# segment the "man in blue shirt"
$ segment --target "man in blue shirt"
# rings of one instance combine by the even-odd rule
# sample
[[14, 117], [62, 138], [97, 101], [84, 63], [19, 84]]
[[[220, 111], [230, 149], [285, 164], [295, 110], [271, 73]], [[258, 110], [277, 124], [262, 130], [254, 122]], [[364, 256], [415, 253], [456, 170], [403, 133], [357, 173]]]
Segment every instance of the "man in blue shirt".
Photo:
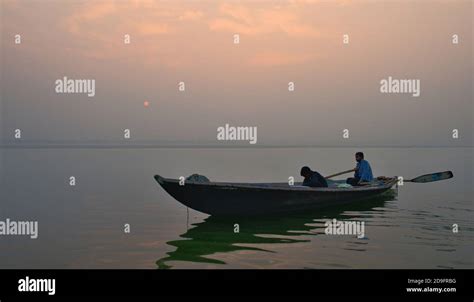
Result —
[[369, 163], [369, 162], [364, 159], [364, 155], [362, 152], [358, 152], [355, 154], [355, 158], [357, 162], [356, 168], [354, 169], [355, 173], [353, 178], [348, 178], [346, 182], [352, 185], [352, 186], [356, 186], [363, 185], [362, 183], [370, 182], [373, 180], [373, 176], [371, 167]]
[[326, 179], [319, 173], [315, 171], [313, 171], [308, 167], [306, 166], [301, 169], [300, 175], [304, 177], [303, 186], [316, 187], [328, 187], [328, 185]]

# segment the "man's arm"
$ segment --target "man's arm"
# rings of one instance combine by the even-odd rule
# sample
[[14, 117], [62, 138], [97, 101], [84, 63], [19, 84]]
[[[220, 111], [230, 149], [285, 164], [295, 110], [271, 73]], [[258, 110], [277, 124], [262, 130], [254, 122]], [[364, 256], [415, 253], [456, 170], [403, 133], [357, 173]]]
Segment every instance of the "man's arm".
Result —
[[359, 172], [360, 168], [359, 169], [359, 165], [358, 163], [354, 169], [354, 178], [360, 178]]

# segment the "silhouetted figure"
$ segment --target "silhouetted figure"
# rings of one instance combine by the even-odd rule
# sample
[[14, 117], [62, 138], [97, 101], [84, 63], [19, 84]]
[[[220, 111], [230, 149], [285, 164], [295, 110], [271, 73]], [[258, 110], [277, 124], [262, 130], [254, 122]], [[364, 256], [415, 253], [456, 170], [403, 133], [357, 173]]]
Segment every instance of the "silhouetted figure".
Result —
[[315, 171], [312, 171], [309, 167], [305, 166], [301, 169], [300, 175], [304, 177], [303, 186], [316, 187], [328, 187], [328, 185], [326, 179], [319, 173]]

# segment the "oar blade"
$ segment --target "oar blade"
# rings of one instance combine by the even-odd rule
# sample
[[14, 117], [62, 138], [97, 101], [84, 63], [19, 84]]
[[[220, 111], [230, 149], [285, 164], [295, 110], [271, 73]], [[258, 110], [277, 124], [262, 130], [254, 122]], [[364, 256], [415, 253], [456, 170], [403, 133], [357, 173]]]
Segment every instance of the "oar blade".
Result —
[[412, 182], [420, 183], [424, 183], [438, 181], [449, 179], [453, 177], [453, 173], [450, 171], [443, 171], [445, 172], [440, 172], [429, 174], [423, 175], [410, 180]]

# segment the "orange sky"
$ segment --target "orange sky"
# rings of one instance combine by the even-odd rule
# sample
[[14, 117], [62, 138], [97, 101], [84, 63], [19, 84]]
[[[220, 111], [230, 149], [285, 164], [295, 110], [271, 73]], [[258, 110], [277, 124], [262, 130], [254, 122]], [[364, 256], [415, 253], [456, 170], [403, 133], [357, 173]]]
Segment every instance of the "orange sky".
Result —
[[[307, 141], [338, 142], [341, 129], [349, 128], [360, 134], [358, 142], [392, 142], [406, 139], [406, 143], [416, 142], [419, 135], [425, 135], [430, 143], [444, 143], [447, 133], [454, 127], [467, 130], [472, 126], [472, 38], [472, 1], [326, 1], [320, 0], [294, 1], [58, 1], [25, 1], [2, 0], [2, 71], [5, 82], [3, 91], [4, 107], [12, 120], [24, 120], [33, 133], [42, 129], [42, 137], [110, 138], [113, 130], [122, 127], [118, 121], [136, 128], [142, 139], [213, 140], [216, 127], [226, 123], [261, 126], [259, 133], [270, 141], [303, 142]], [[97, 94], [93, 102], [86, 103], [80, 96], [59, 96], [52, 93], [51, 83], [64, 75], [97, 79]], [[381, 96], [378, 90], [379, 80], [389, 76], [421, 79], [422, 95], [415, 101], [398, 96]], [[179, 81], [187, 82], [187, 93], [178, 95], [176, 86]], [[452, 33], [460, 34], [462, 43], [454, 48], [450, 41]], [[19, 46], [12, 43], [15, 33], [22, 33], [23, 43]], [[289, 81], [295, 82], [296, 90], [290, 95], [286, 87]], [[342, 45], [342, 34], [350, 34], [350, 45]], [[131, 34], [131, 45], [123, 44], [124, 34]], [[141, 111], [145, 100], [151, 100], [147, 113]], [[233, 34], [240, 34], [240, 45], [233, 44]], [[377, 131], [379, 125], [386, 125], [387, 131]], [[26, 90], [18, 83], [25, 82], [30, 89]], [[420, 114], [431, 120], [420, 121]], [[61, 127], [67, 121], [72, 127]], [[6, 128], [14, 127], [8, 122]]]

